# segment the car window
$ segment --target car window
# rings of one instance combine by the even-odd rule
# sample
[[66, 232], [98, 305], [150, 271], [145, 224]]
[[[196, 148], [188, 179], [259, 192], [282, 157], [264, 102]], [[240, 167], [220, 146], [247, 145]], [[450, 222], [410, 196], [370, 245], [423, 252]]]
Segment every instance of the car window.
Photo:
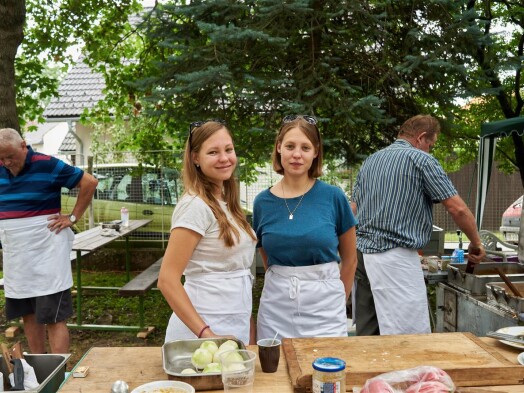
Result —
[[[93, 174], [99, 181], [94, 198], [100, 200], [105, 200], [174, 206], [178, 198], [177, 172], [174, 170], [163, 170], [152, 168], [148, 168], [140, 170], [130, 167], [107, 167], [94, 169]], [[78, 193], [78, 188], [68, 190], [64, 188], [63, 193], [76, 197]]]

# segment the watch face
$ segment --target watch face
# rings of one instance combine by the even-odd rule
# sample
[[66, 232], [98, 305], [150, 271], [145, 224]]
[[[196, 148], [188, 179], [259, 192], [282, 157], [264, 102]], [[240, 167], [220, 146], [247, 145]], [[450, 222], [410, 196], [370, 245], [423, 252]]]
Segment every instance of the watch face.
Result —
[[74, 223], [76, 223], [77, 219], [76, 220], [76, 215], [75, 217], [72, 213], [69, 217], [71, 222]]

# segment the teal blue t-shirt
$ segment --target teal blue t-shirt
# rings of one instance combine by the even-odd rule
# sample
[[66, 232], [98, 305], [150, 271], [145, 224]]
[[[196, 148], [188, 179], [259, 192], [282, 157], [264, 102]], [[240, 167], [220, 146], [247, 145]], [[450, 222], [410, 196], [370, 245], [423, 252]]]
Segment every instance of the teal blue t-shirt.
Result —
[[[326, 263], [340, 260], [338, 253], [339, 237], [358, 223], [353, 215], [348, 201], [343, 191], [339, 188], [317, 180], [314, 185], [304, 196], [300, 204], [293, 215], [293, 219], [289, 220], [289, 212], [283, 199], [272, 194], [269, 189], [263, 191], [255, 197], [253, 216], [253, 227], [257, 235], [258, 242], [256, 247], [263, 247], [268, 259], [268, 266], [274, 265], [291, 266], [305, 266]], [[300, 197], [286, 199], [289, 208], [292, 212], [300, 201]]]

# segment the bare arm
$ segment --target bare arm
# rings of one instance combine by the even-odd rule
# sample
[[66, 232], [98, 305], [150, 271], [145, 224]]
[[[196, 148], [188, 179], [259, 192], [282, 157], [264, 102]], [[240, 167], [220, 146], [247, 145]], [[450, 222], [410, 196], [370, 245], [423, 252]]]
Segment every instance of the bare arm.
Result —
[[346, 296], [346, 303], [352, 290], [357, 264], [356, 234], [356, 229], [354, 226], [339, 237], [339, 254], [341, 258], [341, 279], [344, 285]]
[[351, 208], [354, 216], [356, 217], [357, 213], [357, 204], [355, 202], [351, 202]]
[[[91, 202], [99, 181], [95, 177], [85, 171], [78, 185], [79, 191], [76, 203], [70, 214], [74, 215], [79, 220]], [[58, 234], [62, 230], [75, 224], [70, 220], [68, 215], [56, 214], [58, 215], [53, 215], [48, 218], [50, 222], [47, 226]]]
[[[157, 285], [171, 308], [184, 324], [197, 336], [201, 331], [203, 327], [207, 325], [195, 309], [182, 284], [181, 279], [184, 271], [201, 237], [197, 232], [184, 228], [174, 228], [171, 233], [159, 274]], [[218, 337], [210, 327], [202, 332], [202, 337]]]
[[262, 259], [264, 268], [264, 271], [267, 271], [268, 268], [267, 255], [262, 247], [261, 246], [258, 250]]
[[474, 216], [460, 196], [456, 195], [441, 202], [461, 230], [466, 234], [470, 242], [468, 249], [468, 260], [478, 264], [485, 256], [485, 251], [480, 239]]

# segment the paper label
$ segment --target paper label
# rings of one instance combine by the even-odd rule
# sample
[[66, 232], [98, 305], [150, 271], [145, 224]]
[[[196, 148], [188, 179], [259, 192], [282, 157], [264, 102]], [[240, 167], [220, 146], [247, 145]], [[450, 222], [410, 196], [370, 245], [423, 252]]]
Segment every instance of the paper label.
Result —
[[322, 382], [315, 379], [313, 379], [313, 383], [312, 388], [313, 393], [341, 393], [340, 386], [340, 382], [336, 382], [332, 383], [330, 382]]

